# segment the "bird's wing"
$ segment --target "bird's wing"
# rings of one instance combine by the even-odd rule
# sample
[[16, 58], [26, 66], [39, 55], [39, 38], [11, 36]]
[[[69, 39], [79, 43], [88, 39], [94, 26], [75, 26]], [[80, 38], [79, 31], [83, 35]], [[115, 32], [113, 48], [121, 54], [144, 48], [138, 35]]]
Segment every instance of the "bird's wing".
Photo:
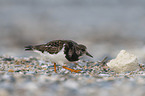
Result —
[[50, 53], [51, 54], [57, 54], [63, 47], [64, 42], [58, 40], [56, 41], [52, 41], [45, 44], [39, 45], [34, 46], [34, 49], [41, 51], [43, 53], [45, 51]]

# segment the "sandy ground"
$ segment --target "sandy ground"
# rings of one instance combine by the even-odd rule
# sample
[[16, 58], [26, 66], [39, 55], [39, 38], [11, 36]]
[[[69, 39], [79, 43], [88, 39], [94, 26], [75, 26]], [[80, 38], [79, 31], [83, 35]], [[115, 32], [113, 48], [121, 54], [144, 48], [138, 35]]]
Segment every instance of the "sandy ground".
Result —
[[98, 96], [144, 96], [145, 92], [144, 93], [145, 85], [145, 76], [144, 65], [140, 68], [138, 72], [128, 72], [121, 74], [117, 74], [110, 70], [106, 65], [107, 60], [103, 60], [98, 62], [94, 62], [86, 60], [81, 60], [77, 62], [77, 66], [73, 64], [68, 65], [69, 68], [72, 68], [78, 70], [83, 70], [78, 73], [71, 72], [67, 70], [62, 68], [61, 66], [57, 66], [57, 73], [54, 72], [53, 65], [51, 62], [47, 61], [42, 61], [38, 58], [31, 57], [27, 58], [6, 57], [2, 56], [0, 58], [0, 96], [33, 96], [66, 96]]

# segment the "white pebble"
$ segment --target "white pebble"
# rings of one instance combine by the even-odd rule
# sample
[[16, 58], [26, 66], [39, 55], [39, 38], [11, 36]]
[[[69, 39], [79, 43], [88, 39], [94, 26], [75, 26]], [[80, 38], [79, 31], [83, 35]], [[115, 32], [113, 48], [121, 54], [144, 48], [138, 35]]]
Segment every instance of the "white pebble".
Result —
[[125, 50], [121, 50], [120, 52], [115, 59], [113, 59], [109, 62], [107, 64], [108, 67], [112, 70], [119, 73], [124, 72], [130, 71], [134, 71], [138, 69], [139, 67], [139, 65], [137, 57], [134, 55], [129, 53]]

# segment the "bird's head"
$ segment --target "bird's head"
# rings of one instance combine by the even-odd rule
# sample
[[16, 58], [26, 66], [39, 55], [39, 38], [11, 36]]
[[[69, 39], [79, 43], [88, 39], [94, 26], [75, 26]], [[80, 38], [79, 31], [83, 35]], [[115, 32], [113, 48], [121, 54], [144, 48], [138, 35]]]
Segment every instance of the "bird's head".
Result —
[[93, 56], [89, 53], [87, 51], [87, 47], [84, 45], [80, 44], [78, 45], [82, 54], [87, 54], [85, 55], [89, 56], [93, 58]]

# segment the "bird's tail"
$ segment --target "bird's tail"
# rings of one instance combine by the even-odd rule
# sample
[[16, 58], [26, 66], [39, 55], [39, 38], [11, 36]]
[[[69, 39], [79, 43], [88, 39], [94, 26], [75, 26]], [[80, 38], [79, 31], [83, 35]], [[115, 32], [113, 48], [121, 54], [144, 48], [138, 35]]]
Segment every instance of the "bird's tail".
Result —
[[27, 45], [29, 46], [25, 46], [25, 51], [30, 51], [28, 50], [32, 51], [33, 50], [33, 46], [31, 45]]

